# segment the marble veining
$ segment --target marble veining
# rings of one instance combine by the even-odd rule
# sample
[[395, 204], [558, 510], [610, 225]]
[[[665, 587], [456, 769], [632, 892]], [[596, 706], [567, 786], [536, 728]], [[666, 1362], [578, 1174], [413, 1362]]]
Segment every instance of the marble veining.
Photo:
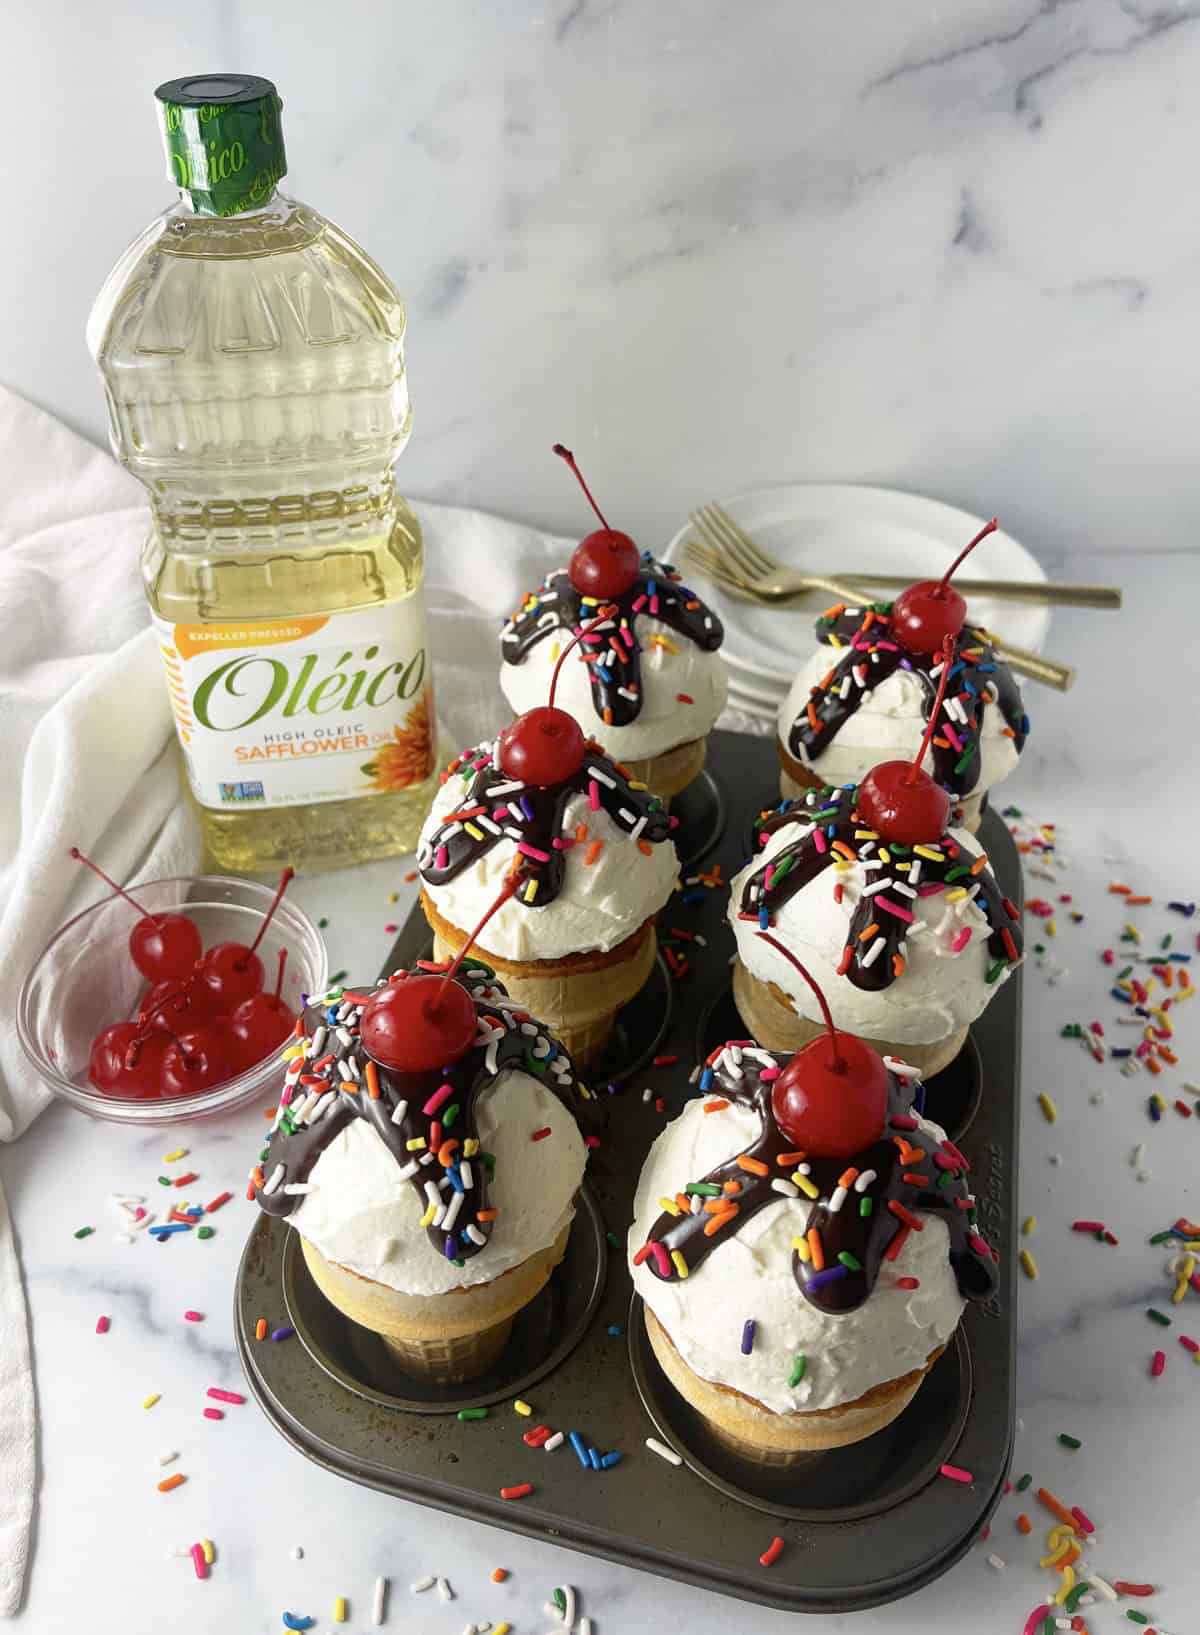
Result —
[[[291, 188], [354, 232], [406, 293], [416, 428], [399, 474], [406, 490], [576, 532], [579, 498], [548, 449], [560, 437], [576, 449], [614, 522], [660, 548], [696, 500], [784, 480], [863, 480], [922, 492], [1002, 517], [1056, 575], [1124, 582], [1124, 616], [1058, 615], [1047, 646], [1081, 670], [1074, 695], [1032, 694], [1033, 733], [1010, 794], [1032, 817], [1059, 821], [1084, 926], [1061, 925], [1051, 963], [1026, 978], [1022, 1211], [1037, 1215], [1038, 1282], [1022, 1282], [1017, 1468], [1072, 1494], [1098, 1521], [1107, 1564], [1168, 1587], [1152, 1604], [1160, 1628], [1187, 1635], [1200, 1595], [1192, 1537], [1196, 1373], [1172, 1337], [1164, 1379], [1146, 1377], [1158, 1334], [1140, 1309], [1168, 1298], [1148, 1233], [1190, 1206], [1196, 1131], [1174, 1115], [1148, 1123], [1144, 1080], [1127, 1081], [1057, 1036], [1064, 1019], [1106, 1015], [1095, 949], [1120, 928], [1104, 885], [1116, 873], [1159, 895], [1197, 895], [1184, 872], [1200, 789], [1189, 694], [1145, 692], [1136, 659], [1188, 650], [1200, 575], [1193, 549], [1199, 214], [1192, 206], [1200, 128], [1200, 5], [1187, 0], [958, 0], [948, 7], [706, 0], [540, 0], [383, 7], [360, 0], [234, 0], [157, 19], [125, 0], [111, 0], [101, 30], [79, 29], [54, 2], [6, 16], [3, 94], [12, 129], [38, 133], [6, 173], [8, 216], [23, 236], [0, 262], [0, 379], [101, 440], [104, 405], [81, 339], [89, 303], [119, 250], [169, 199], [149, 93], [160, 78], [201, 68], [246, 68], [274, 76], [284, 96]], [[241, 1386], [232, 1344], [231, 1283], [251, 1212], [236, 1196], [209, 1243], [115, 1243], [109, 1191], [156, 1193], [162, 1152], [187, 1144], [200, 1197], [237, 1184], [262, 1119], [153, 1137], [53, 1110], [0, 1163], [27, 1274], [42, 1425], [40, 1514], [23, 1631], [125, 1633], [166, 1615], [182, 1629], [279, 1629], [282, 1608], [311, 1611], [327, 1629], [335, 1595], [351, 1598], [351, 1630], [366, 1627], [374, 1574], [393, 1579], [391, 1626], [455, 1635], [468, 1620], [509, 1618], [520, 1635], [550, 1627], [542, 1606], [554, 1582], [576, 1583], [599, 1635], [637, 1635], [729, 1619], [732, 1608], [698, 1592], [366, 1492], [303, 1462], [250, 1406], [204, 1421], [205, 1388]], [[1046, 1586], [1005, 1504], [987, 1547], [909, 1601], [844, 1621], [858, 1635], [908, 1635], [915, 1626], [1011, 1635]], [[376, 969], [410, 900], [400, 867], [379, 866], [302, 886], [310, 910], [328, 916], [332, 963]], [[501, 724], [493, 677], [470, 670], [483, 624], [443, 586], [431, 608], [435, 641], [461, 687], [448, 725], [466, 743]], [[171, 1551], [207, 1534], [220, 1562], [203, 1585]], [[441, 1570], [456, 1586], [453, 1606], [409, 1597], [411, 1580]], [[754, 1606], [736, 1614], [748, 1635], [782, 1635], [796, 1620]], [[1107, 1219], [1122, 1243], [1112, 1250], [1065, 1230], [1079, 1214]], [[188, 1484], [162, 1497], [158, 1454], [177, 1447]], [[1152, 836], [1131, 793], [1168, 780]], [[1061, 1122], [1046, 1126], [1032, 1098], [1053, 1093]], [[500, 563], [513, 594], [538, 577]], [[1181, 1072], [1198, 1019], [1182, 1017]], [[1060, 1429], [1084, 1439], [1075, 1455], [1055, 1444]], [[1093, 1614], [1093, 1635], [1129, 1626]]]
[[[699, 497], [801, 478], [873, 481], [922, 491], [984, 511], [1003, 507], [1008, 528], [1035, 548], [1185, 548], [1199, 328], [1193, 295], [1200, 217], [1187, 207], [1199, 134], [1200, 8], [1193, 0], [957, 0], [953, 6], [721, 4], [721, 0], [520, 0], [483, 8], [458, 0], [427, 8], [340, 5], [334, 52], [314, 0], [236, 0], [192, 14], [148, 50], [140, 8], [116, 0], [97, 39], [55, 26], [56, 7], [17, 8], [10, 21], [6, 109], [41, 135], [9, 177], [12, 219], [31, 223], [23, 252], [0, 263], [1, 379], [98, 438], [104, 435], [102, 396], [79, 337], [90, 301], [119, 249], [169, 199], [149, 94], [158, 77], [209, 62], [270, 72], [284, 95], [291, 189], [357, 234], [408, 300], [415, 436], [399, 471], [407, 491], [570, 530], [578, 510], [547, 450], [556, 437], [574, 445], [613, 512], [649, 547], [660, 546]], [[40, 121], [41, 85], [74, 71], [86, 119], [89, 85], [103, 85], [108, 164], [103, 187], [72, 188], [69, 208], [45, 209], [73, 168], [72, 121]]]

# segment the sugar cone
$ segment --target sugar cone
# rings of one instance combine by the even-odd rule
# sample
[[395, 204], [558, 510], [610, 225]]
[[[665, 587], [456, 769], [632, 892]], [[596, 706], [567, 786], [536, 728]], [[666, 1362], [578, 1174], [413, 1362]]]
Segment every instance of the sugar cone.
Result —
[[700, 738], [680, 745], [657, 756], [647, 759], [622, 761], [632, 780], [645, 783], [652, 793], [667, 802], [691, 783], [703, 769], [706, 758], [706, 739]]
[[[519, 961], [504, 959], [477, 943], [472, 952], [494, 969], [509, 993], [558, 1036], [580, 1068], [599, 1059], [611, 1035], [617, 1012], [638, 993], [650, 976], [658, 949], [654, 921], [649, 918], [629, 937], [613, 949], [569, 956], [559, 960]], [[434, 959], [452, 959], [465, 940], [467, 934], [440, 915], [425, 891], [421, 893], [422, 908], [434, 931]]]
[[465, 1286], [440, 1295], [409, 1295], [366, 1278], [326, 1258], [305, 1238], [301, 1242], [307, 1268], [323, 1294], [343, 1315], [380, 1336], [406, 1373], [437, 1385], [457, 1384], [480, 1376], [496, 1361], [508, 1340], [514, 1318], [539, 1293], [564, 1254], [570, 1228], [568, 1224], [553, 1243], [489, 1282]]
[[954, 826], [963, 828], [972, 834], [977, 834], [983, 817], [983, 805], [987, 792], [970, 794], [964, 797], [958, 805], [953, 821]]
[[[738, 1010], [753, 1037], [768, 1050], [795, 1051], [825, 1032], [823, 1021], [814, 1022], [798, 1014], [782, 990], [774, 982], [765, 982], [752, 974], [739, 957], [733, 968], [733, 991]], [[861, 1035], [864, 1041], [881, 1055], [893, 1055], [919, 1070], [923, 1078], [929, 1078], [949, 1065], [958, 1055], [966, 1041], [968, 1030], [965, 1026], [944, 1039], [930, 1042], [908, 1042]]]
[[659, 1365], [675, 1389], [701, 1415], [715, 1438], [746, 1462], [775, 1471], [795, 1464], [811, 1453], [859, 1442], [892, 1422], [909, 1404], [944, 1347], [936, 1347], [921, 1368], [875, 1386], [857, 1399], [825, 1409], [779, 1413], [734, 1389], [700, 1378], [683, 1360], [666, 1330], [647, 1306], [644, 1312], [648, 1335]]

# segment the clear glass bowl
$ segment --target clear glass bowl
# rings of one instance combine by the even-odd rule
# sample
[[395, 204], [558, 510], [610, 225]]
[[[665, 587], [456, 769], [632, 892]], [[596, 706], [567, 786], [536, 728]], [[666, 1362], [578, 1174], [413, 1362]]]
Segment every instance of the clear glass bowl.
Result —
[[[155, 1100], [122, 1099], [98, 1093], [87, 1078], [91, 1041], [107, 1024], [134, 1017], [147, 984], [130, 959], [127, 940], [135, 917], [127, 901], [113, 894], [74, 917], [55, 934], [26, 977], [18, 1000], [17, 1025], [19, 1040], [35, 1072], [55, 1094], [93, 1116], [125, 1123], [163, 1125], [228, 1111], [261, 1096], [279, 1077], [278, 1051], [240, 1074], [195, 1095]], [[248, 880], [216, 874], [140, 882], [134, 887], [138, 901], [149, 912], [175, 911], [184, 914], [198, 926], [205, 949], [221, 941], [253, 942], [274, 897], [274, 889]], [[295, 902], [284, 897], [258, 949], [271, 989], [280, 948], [289, 951], [281, 998], [298, 1013], [302, 994], [322, 993], [328, 985], [327, 954], [317, 926]]]

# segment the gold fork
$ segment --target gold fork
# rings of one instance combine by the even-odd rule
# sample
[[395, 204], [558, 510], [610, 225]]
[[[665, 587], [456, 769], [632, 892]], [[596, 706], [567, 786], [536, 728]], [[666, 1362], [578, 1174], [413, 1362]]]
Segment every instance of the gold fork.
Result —
[[[810, 589], [828, 589], [831, 577], [813, 575], [789, 568], [775, 559], [719, 505], [712, 502], [691, 513], [691, 521], [710, 543], [732, 555], [740, 576], [763, 598], [784, 599]], [[1046, 605], [1062, 605], [1119, 610], [1123, 602], [1120, 588], [1112, 585], [960, 578], [953, 581], [962, 594]], [[864, 597], [866, 587], [875, 586], [884, 589], [903, 589], [913, 582], [913, 575], [844, 571], [836, 576], [842, 587], [857, 586], [856, 596]]]
[[[743, 599], [764, 606], [778, 605], [782, 599], [765, 596], [756, 589], [753, 581], [730, 565], [732, 549], [712, 550], [688, 540], [683, 547], [685, 556], [713, 579]], [[997, 654], [1018, 674], [1065, 692], [1073, 685], [1076, 672], [1072, 667], [1007, 642], [994, 632], [984, 632], [995, 647]], [[855, 587], [837, 579], [813, 575], [809, 588], [822, 590], [854, 605], [867, 599], [861, 586]], [[711, 539], [715, 535], [701, 512], [696, 512], [692, 518], [698, 530]]]

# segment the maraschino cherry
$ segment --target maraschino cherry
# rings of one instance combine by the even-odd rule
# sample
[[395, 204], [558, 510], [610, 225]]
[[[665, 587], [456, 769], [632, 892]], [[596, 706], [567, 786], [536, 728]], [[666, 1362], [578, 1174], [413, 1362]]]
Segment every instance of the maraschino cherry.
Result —
[[236, 942], [217, 943], [205, 953], [198, 969], [196, 986], [224, 1011], [230, 1011], [263, 989], [264, 971], [256, 951], [294, 874], [290, 866], [284, 869], [273, 901], [250, 947]]
[[622, 595], [631, 588], [639, 573], [642, 560], [637, 545], [627, 534], [609, 527], [577, 465], [573, 453], [562, 444], [555, 444], [552, 451], [569, 465], [602, 526], [584, 538], [573, 552], [568, 569], [569, 579], [574, 589], [582, 595], [609, 598]]
[[148, 1033], [137, 1023], [127, 1021], [110, 1025], [97, 1034], [91, 1047], [88, 1075], [90, 1082], [103, 1093], [130, 1099], [142, 1099], [158, 1096], [161, 1067], [169, 1039], [165, 1033]]
[[360, 1021], [360, 1036], [367, 1053], [383, 1066], [397, 1072], [414, 1073], [434, 1072], [460, 1059], [476, 1040], [477, 1012], [469, 993], [453, 979], [467, 952], [489, 920], [518, 887], [517, 875], [510, 873], [497, 896], [444, 973], [404, 975], [373, 993], [365, 1004]]
[[992, 518], [958, 555], [941, 579], [920, 581], [906, 588], [895, 600], [891, 615], [892, 631], [897, 640], [913, 652], [932, 655], [940, 650], [946, 637], [957, 639], [965, 623], [967, 608], [963, 597], [948, 581], [969, 553], [998, 527], [997, 518]]
[[921, 764], [935, 731], [953, 660], [954, 639], [947, 634], [942, 644], [942, 672], [923, 738], [913, 762], [889, 761], [878, 764], [865, 775], [858, 789], [857, 808], [859, 815], [869, 827], [884, 839], [899, 845], [914, 845], [936, 841], [945, 831], [950, 816], [951, 800], [946, 791], [921, 769]]
[[161, 1063], [158, 1079], [163, 1096], [180, 1096], [194, 1094], [218, 1084], [230, 1076], [224, 1041], [217, 1029], [206, 1024], [198, 1024], [176, 1035], [170, 1035]]
[[796, 968], [816, 995], [828, 1033], [810, 1042], [795, 1053], [772, 1087], [772, 1113], [784, 1135], [809, 1156], [842, 1158], [862, 1152], [882, 1137], [887, 1117], [889, 1078], [883, 1059], [859, 1038], [835, 1029], [825, 995], [806, 968], [782, 943], [765, 931], [756, 934], [786, 957]]
[[217, 1001], [193, 979], [182, 980], [164, 979], [153, 984], [147, 991], [140, 1004], [138, 1015], [139, 1022], [153, 1026], [161, 1019], [173, 1026], [183, 1025], [184, 1021], [208, 1021], [218, 1014]]
[[167, 978], [182, 979], [190, 974], [203, 952], [201, 936], [195, 924], [184, 915], [172, 912], [149, 913], [123, 888], [110, 879], [96, 864], [76, 847], [71, 847], [69, 856], [85, 865], [137, 911], [139, 918], [129, 933], [130, 955], [137, 969], [152, 983]]
[[547, 705], [536, 707], [515, 718], [499, 736], [499, 765], [508, 776], [529, 784], [544, 787], [564, 782], [580, 770], [586, 753], [586, 739], [577, 721], [569, 713], [555, 707], [554, 700], [562, 667], [569, 652], [597, 624], [612, 616], [615, 608], [605, 607], [581, 626], [559, 655], [551, 680]]
[[280, 997], [287, 954], [287, 949], [280, 949], [275, 993], [258, 992], [241, 1002], [235, 1009], [222, 1030], [229, 1066], [232, 1072], [239, 1073], [255, 1065], [281, 1045], [293, 1029], [295, 1017]]

